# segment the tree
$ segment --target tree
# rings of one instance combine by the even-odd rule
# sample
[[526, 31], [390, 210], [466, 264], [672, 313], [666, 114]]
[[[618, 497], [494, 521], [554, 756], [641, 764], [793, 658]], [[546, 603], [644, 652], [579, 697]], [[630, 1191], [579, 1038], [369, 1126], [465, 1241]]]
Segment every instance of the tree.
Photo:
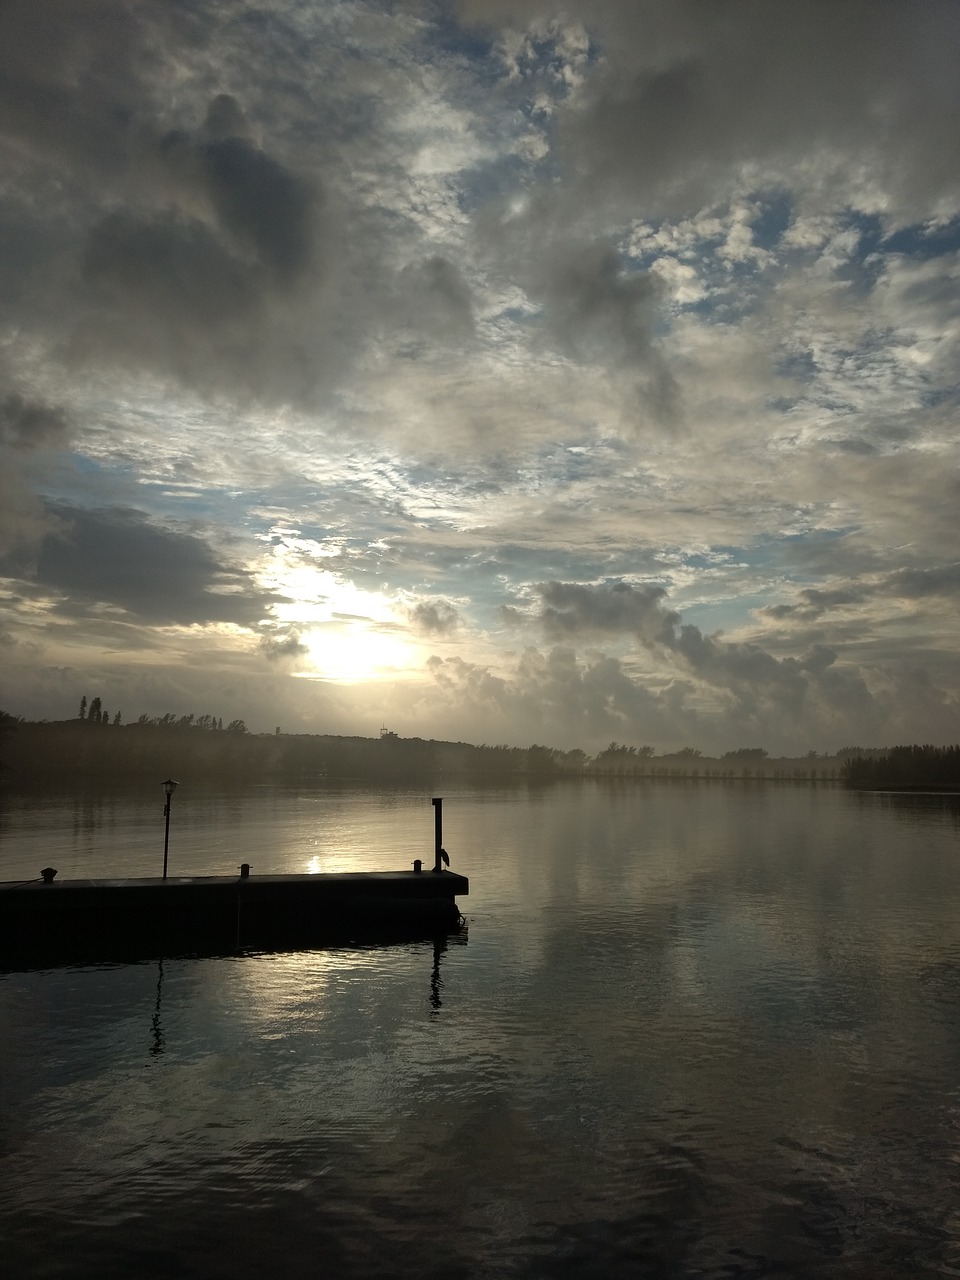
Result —
[[88, 721], [99, 724], [101, 719], [101, 698], [98, 696], [93, 699], [89, 705], [89, 711], [87, 717]]
[[561, 753], [556, 749], [534, 744], [526, 751], [526, 767], [528, 772], [535, 773], [550, 773], [556, 771], [558, 759]]
[[87, 708], [87, 698], [84, 694], [81, 699], [79, 713], [79, 719], [83, 720], [86, 718]]
[[115, 727], [121, 725], [121, 714], [119, 711], [114, 714], [113, 723]]
[[247, 727], [242, 719], [236, 719], [227, 724], [227, 731], [242, 734], [248, 732]]

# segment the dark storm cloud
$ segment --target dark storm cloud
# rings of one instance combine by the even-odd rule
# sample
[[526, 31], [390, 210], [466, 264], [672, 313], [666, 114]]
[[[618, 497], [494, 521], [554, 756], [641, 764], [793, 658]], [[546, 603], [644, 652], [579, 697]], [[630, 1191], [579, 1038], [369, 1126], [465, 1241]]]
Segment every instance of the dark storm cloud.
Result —
[[599, 655], [582, 662], [572, 649], [559, 645], [545, 654], [533, 649], [522, 652], [510, 677], [498, 677], [482, 666], [454, 658], [431, 657], [427, 665], [441, 694], [455, 703], [461, 714], [480, 724], [491, 736], [497, 733], [496, 717], [503, 716], [508, 723], [521, 723], [527, 734], [560, 734], [580, 741], [638, 732], [660, 737], [668, 728], [663, 703], [629, 677], [617, 659]]
[[772, 699], [795, 716], [799, 715], [807, 689], [807, 683], [799, 664], [793, 658], [777, 659], [757, 645], [725, 642], [702, 633], [698, 627], [688, 624], [678, 628], [670, 646], [696, 676], [715, 687], [731, 691], [742, 701], [752, 701], [758, 696]]
[[424, 332], [436, 340], [446, 343], [458, 343], [473, 336], [475, 325], [470, 289], [458, 267], [443, 255], [432, 255], [426, 260], [404, 267], [399, 276], [398, 318], [400, 323]]
[[601, 243], [588, 245], [560, 244], [531, 277], [532, 294], [543, 301], [546, 324], [562, 347], [575, 361], [598, 361], [635, 375], [645, 402], [659, 418], [670, 417], [675, 412], [678, 389], [654, 343], [656, 308], [663, 292], [661, 282], [650, 274], [627, 271], [621, 258], [610, 246]]
[[540, 309], [531, 325], [541, 341], [577, 364], [604, 368], [633, 404], [638, 404], [652, 420], [670, 424], [680, 411], [680, 389], [669, 367], [668, 354], [657, 334], [665, 286], [659, 276], [631, 267], [608, 238], [585, 239], [564, 228], [564, 201], [555, 204], [552, 190], [534, 199], [522, 215], [516, 215], [505, 205], [493, 204], [478, 220], [479, 235], [492, 267], [507, 274], [511, 285], [521, 284], [528, 298]]
[[960, 596], [960, 562], [950, 565], [925, 568], [904, 568], [893, 573], [877, 577], [869, 583], [841, 586], [829, 589], [805, 588], [798, 593], [798, 603], [773, 605], [759, 611], [762, 615], [778, 621], [789, 619], [804, 623], [813, 621], [834, 610], [858, 606], [873, 600], [888, 599], [916, 600], [934, 597], [954, 598]]
[[[238, 99], [224, 92], [202, 99], [202, 84], [216, 85], [229, 46], [221, 44], [225, 15], [213, 4], [150, 6], [118, 0], [12, 2], [0, 6], [0, 148], [8, 180], [0, 208], [0, 231], [10, 236], [2, 267], [3, 306], [26, 341], [30, 334], [83, 368], [138, 367], [174, 376], [191, 387], [276, 401], [307, 397], [342, 363], [349, 363], [350, 343], [331, 340], [332, 311], [317, 303], [316, 289], [337, 236], [314, 154], [309, 177], [279, 153], [280, 144], [269, 127], [258, 144]], [[266, 48], [249, 48], [250, 91], [269, 66]]]
[[887, 578], [886, 587], [890, 594], [906, 599], [917, 599], [931, 596], [960, 597], [960, 562], [951, 565], [926, 569], [914, 568], [903, 569]]
[[[575, 0], [563, 6], [563, 21], [582, 23], [595, 39], [603, 64], [561, 119], [562, 157], [583, 179], [583, 200], [622, 194], [648, 215], [703, 206], [745, 165], [768, 165], [788, 179], [794, 167], [809, 160], [840, 187], [860, 182], [866, 165], [908, 207], [957, 192], [960, 174], [960, 78], [955, 74], [960, 48], [960, 9], [950, 0], [929, 0], [918, 6], [896, 0], [795, 0], [787, 5], [754, 0], [720, 3], [684, 0]], [[520, 28], [557, 19], [555, 7], [538, 1], [462, 0], [460, 8], [469, 20]]]
[[870, 593], [868, 589], [860, 586], [825, 589], [807, 588], [799, 592], [800, 603], [793, 605], [784, 604], [766, 607], [760, 611], [765, 616], [778, 620], [794, 617], [801, 621], [811, 621], [836, 608], [863, 603]]
[[15, 392], [7, 395], [0, 403], [0, 444], [7, 444], [19, 451], [29, 451], [60, 446], [66, 442], [69, 426], [67, 415], [62, 408], [44, 403], [29, 400]]
[[[31, 471], [34, 465], [67, 446], [72, 426], [69, 416], [60, 406], [11, 390], [0, 401], [0, 557], [28, 555], [44, 534], [57, 527], [58, 522], [33, 490]], [[0, 366], [0, 377], [6, 380], [6, 370]]]
[[587, 585], [554, 581], [538, 585], [536, 590], [543, 603], [540, 615], [540, 621], [547, 635], [553, 638], [578, 636], [584, 638], [630, 634], [649, 642], [664, 641], [671, 637], [680, 615], [662, 609], [662, 602], [666, 594], [665, 589], [652, 583], [636, 587], [625, 582], [605, 586]]
[[256, 306], [258, 291], [247, 265], [227, 251], [204, 224], [168, 213], [148, 221], [127, 213], [113, 213], [98, 224], [90, 234], [84, 264], [84, 279], [127, 332], [131, 324], [146, 336], [179, 346], [192, 342], [198, 330], [210, 330], [242, 321]]
[[637, 587], [623, 583], [602, 586], [552, 582], [535, 588], [543, 603], [539, 618], [548, 636], [586, 639], [622, 636], [634, 636], [643, 647], [655, 648], [676, 664], [678, 676], [697, 679], [729, 698], [727, 713], [747, 724], [779, 711], [795, 720], [802, 715], [808, 695], [826, 683], [862, 699], [866, 689], [857, 676], [853, 686], [837, 672], [826, 675], [837, 659], [834, 652], [821, 645], [804, 659], [775, 657], [757, 644], [724, 641], [721, 637], [706, 635], [696, 625], [682, 624], [678, 613], [664, 608], [665, 589], [652, 584]]
[[82, 266], [85, 311], [72, 343], [73, 354], [84, 360], [128, 358], [173, 374], [188, 384], [292, 398], [317, 377], [326, 362], [318, 355], [310, 362], [304, 350], [312, 324], [301, 285], [320, 270], [319, 229], [326, 229], [319, 189], [241, 136], [219, 136], [224, 130], [245, 128], [239, 104], [222, 94], [210, 105], [205, 126], [195, 138], [183, 131], [168, 134], [155, 145], [151, 161], [152, 199], [113, 210], [94, 222], [87, 235]]
[[302, 643], [299, 636], [296, 632], [292, 632], [285, 637], [271, 636], [262, 636], [260, 643], [260, 650], [268, 659], [274, 662], [301, 657], [309, 652], [308, 646]]
[[[145, 6], [132, 4], [127, 0], [6, 0], [0, 7], [0, 138], [14, 142], [17, 166], [41, 159], [61, 163], [68, 172], [75, 167], [102, 175], [123, 168], [128, 156], [131, 123], [136, 105], [142, 100], [142, 77], [149, 75], [149, 24], [153, 17]], [[166, 18], [176, 20], [171, 5]]]
[[446, 636], [456, 631], [461, 622], [458, 610], [447, 601], [437, 600], [435, 601], [421, 601], [409, 610], [409, 615], [414, 628], [423, 635]]
[[[191, 143], [186, 134], [176, 132], [161, 142], [161, 154], [180, 177], [192, 177], [209, 197], [221, 231], [234, 238], [240, 248], [252, 252], [261, 264], [271, 269], [282, 281], [289, 282], [310, 263], [316, 194], [308, 183], [242, 137], [232, 136]], [[239, 128], [241, 111], [234, 101], [229, 112], [219, 97], [220, 110], [208, 112], [216, 117], [218, 130], [224, 128], [227, 115]]]
[[140, 622], [156, 625], [186, 625], [228, 621], [247, 628], [258, 625], [277, 598], [257, 588], [247, 572], [228, 562], [198, 535], [153, 524], [140, 512], [119, 509], [92, 511], [61, 507], [54, 509], [60, 523], [59, 531], [46, 535], [41, 545], [34, 578], [40, 586], [63, 595], [58, 611], [67, 614], [83, 614], [98, 606], [118, 607]]

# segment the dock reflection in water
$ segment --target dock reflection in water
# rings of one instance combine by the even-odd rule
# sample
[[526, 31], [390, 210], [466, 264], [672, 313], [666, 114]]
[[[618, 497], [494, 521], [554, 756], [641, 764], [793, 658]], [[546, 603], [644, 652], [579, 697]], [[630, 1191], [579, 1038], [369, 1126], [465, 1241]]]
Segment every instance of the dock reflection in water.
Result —
[[[960, 1269], [957, 1152], [960, 1141], [960, 885], [954, 807], [904, 807], [826, 789], [591, 787], [449, 797], [447, 846], [470, 881], [468, 944], [421, 942], [23, 972], [1, 975], [0, 1228], [10, 1275], [90, 1278], [401, 1277], [828, 1277], [884, 1280]], [[400, 866], [422, 853], [423, 796], [360, 794], [352, 814], [373, 854], [390, 833]], [[281, 846], [285, 830], [322, 830], [303, 816], [307, 801], [277, 829], [276, 870], [302, 869]], [[331, 823], [349, 829], [349, 796], [330, 797]], [[269, 825], [247, 808], [234, 835]], [[309, 797], [311, 815], [322, 814], [324, 797]], [[264, 814], [287, 811], [265, 796]]]

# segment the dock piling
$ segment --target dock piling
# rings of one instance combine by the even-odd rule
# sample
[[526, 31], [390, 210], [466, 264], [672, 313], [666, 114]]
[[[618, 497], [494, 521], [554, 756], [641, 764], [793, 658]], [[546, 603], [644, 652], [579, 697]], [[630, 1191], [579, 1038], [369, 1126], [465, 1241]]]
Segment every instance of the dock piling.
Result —
[[442, 869], [442, 798], [434, 797], [432, 801], [435, 813], [435, 859], [433, 871], [439, 873]]

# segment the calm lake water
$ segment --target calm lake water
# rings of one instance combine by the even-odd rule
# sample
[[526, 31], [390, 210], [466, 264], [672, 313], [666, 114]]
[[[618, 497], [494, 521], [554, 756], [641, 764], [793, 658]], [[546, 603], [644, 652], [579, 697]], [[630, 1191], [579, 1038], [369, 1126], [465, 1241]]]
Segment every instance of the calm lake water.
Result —
[[[535, 790], [444, 790], [444, 841], [455, 869], [471, 876], [467, 936], [440, 948], [426, 943], [0, 974], [0, 1241], [10, 1277], [157, 1278], [466, 1277], [855, 1277], [860, 1280], [960, 1274], [960, 813], [956, 798], [852, 794], [826, 786], [585, 782]], [[173, 800], [170, 873], [230, 873], [244, 860], [257, 872], [397, 868], [433, 854], [431, 792], [329, 789], [194, 793], [183, 784]], [[2, 797], [0, 879], [30, 878], [50, 862], [63, 876], [160, 873], [163, 795], [117, 797]]]

